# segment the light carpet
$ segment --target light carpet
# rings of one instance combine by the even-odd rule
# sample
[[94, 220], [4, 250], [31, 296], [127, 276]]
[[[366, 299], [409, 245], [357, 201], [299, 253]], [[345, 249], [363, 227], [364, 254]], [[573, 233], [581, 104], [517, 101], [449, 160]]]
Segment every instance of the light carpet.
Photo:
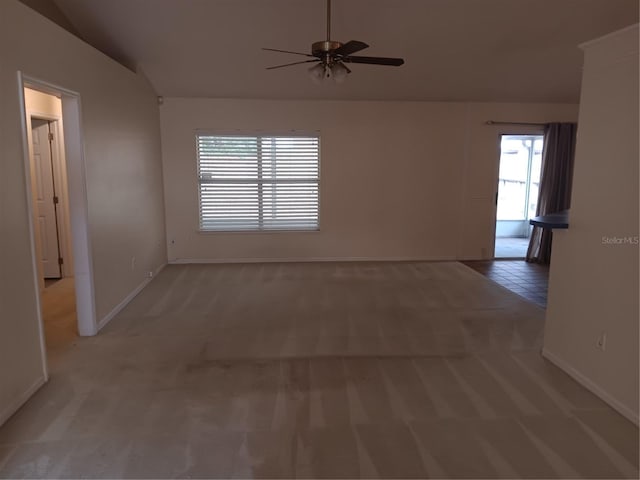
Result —
[[169, 266], [96, 337], [77, 339], [51, 360], [51, 381], [0, 430], [0, 477], [135, 478], [296, 478], [638, 478], [638, 429], [540, 356], [545, 311], [459, 263], [402, 263], [356, 263]]

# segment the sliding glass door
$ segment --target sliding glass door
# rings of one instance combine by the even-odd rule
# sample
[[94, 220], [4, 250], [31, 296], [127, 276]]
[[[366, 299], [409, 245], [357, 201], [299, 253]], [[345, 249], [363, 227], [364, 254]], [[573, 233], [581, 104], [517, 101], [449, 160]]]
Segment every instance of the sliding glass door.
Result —
[[497, 196], [496, 231], [496, 257], [503, 256], [521, 256], [515, 254], [515, 250], [511, 250], [509, 255], [502, 255], [499, 251], [499, 244], [515, 246], [520, 244], [519, 250], [524, 249], [522, 257], [526, 252], [526, 241], [530, 233], [529, 219], [535, 215], [537, 205], [541, 168], [543, 141], [543, 135], [503, 135], [501, 139], [501, 149]]

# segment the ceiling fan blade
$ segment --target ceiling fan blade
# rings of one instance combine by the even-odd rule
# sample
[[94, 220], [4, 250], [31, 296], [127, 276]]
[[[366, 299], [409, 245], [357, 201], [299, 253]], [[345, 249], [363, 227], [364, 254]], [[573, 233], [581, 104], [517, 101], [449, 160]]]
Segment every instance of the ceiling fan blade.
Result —
[[335, 50], [335, 54], [343, 56], [347, 56], [367, 48], [370, 46], [365, 43], [360, 41], [355, 40], [351, 40], [343, 45], [339, 48]]
[[269, 67], [265, 68], [268, 70], [271, 70], [286, 67], [300, 64], [316, 62], [320, 62], [320, 60], [319, 59], [316, 59], [312, 60], [308, 60], [295, 62], [286, 64]]
[[278, 52], [283, 53], [287, 53], [292, 54], [301, 55], [309, 57], [314, 57], [314, 55], [308, 54], [306, 53], [296, 52], [284, 50], [269, 48], [262, 48], [262, 50]]
[[375, 57], [354, 56], [349, 56], [342, 58], [343, 62], [353, 63], [368, 64], [374, 65], [395, 66], [400, 66], [404, 64], [404, 60], [401, 58]]

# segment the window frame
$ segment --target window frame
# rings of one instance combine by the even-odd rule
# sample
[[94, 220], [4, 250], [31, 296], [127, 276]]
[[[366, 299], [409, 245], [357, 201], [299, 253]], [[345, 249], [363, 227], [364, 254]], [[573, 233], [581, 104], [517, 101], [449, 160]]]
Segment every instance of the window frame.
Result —
[[[321, 231], [322, 213], [321, 187], [322, 179], [322, 136], [320, 130], [308, 131], [293, 130], [285, 131], [266, 131], [258, 130], [254, 131], [234, 130], [207, 130], [197, 129], [194, 136], [195, 160], [196, 202], [197, 207], [196, 211], [197, 233], [203, 235], [235, 235], [239, 234], [246, 235], [265, 235], [287, 233], [303, 234], [316, 233]], [[307, 137], [317, 139], [318, 146], [317, 165], [317, 224], [315, 228], [280, 228], [266, 229], [262, 228], [248, 229], [202, 229], [201, 214], [201, 184], [199, 173], [200, 166], [199, 147], [199, 140], [200, 136], [229, 136], [255, 138], [262, 137]]]

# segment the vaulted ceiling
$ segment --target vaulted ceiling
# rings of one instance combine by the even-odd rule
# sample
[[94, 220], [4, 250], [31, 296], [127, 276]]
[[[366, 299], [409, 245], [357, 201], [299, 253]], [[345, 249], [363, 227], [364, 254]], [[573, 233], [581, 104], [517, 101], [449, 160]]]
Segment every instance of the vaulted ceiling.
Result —
[[353, 72], [344, 84], [313, 85], [307, 74], [305, 65], [268, 71], [264, 67], [305, 59], [294, 55], [263, 51], [261, 46], [309, 53], [311, 43], [325, 39], [325, 0], [53, 0], [83, 38], [111, 56], [144, 72], [160, 96], [296, 99], [348, 99], [476, 101], [575, 102], [579, 99], [582, 59], [578, 44], [638, 22], [638, 0], [333, 0], [332, 39], [344, 42], [352, 39], [361, 40], [371, 45], [362, 55], [405, 57], [406, 64], [401, 67], [352, 65]]

